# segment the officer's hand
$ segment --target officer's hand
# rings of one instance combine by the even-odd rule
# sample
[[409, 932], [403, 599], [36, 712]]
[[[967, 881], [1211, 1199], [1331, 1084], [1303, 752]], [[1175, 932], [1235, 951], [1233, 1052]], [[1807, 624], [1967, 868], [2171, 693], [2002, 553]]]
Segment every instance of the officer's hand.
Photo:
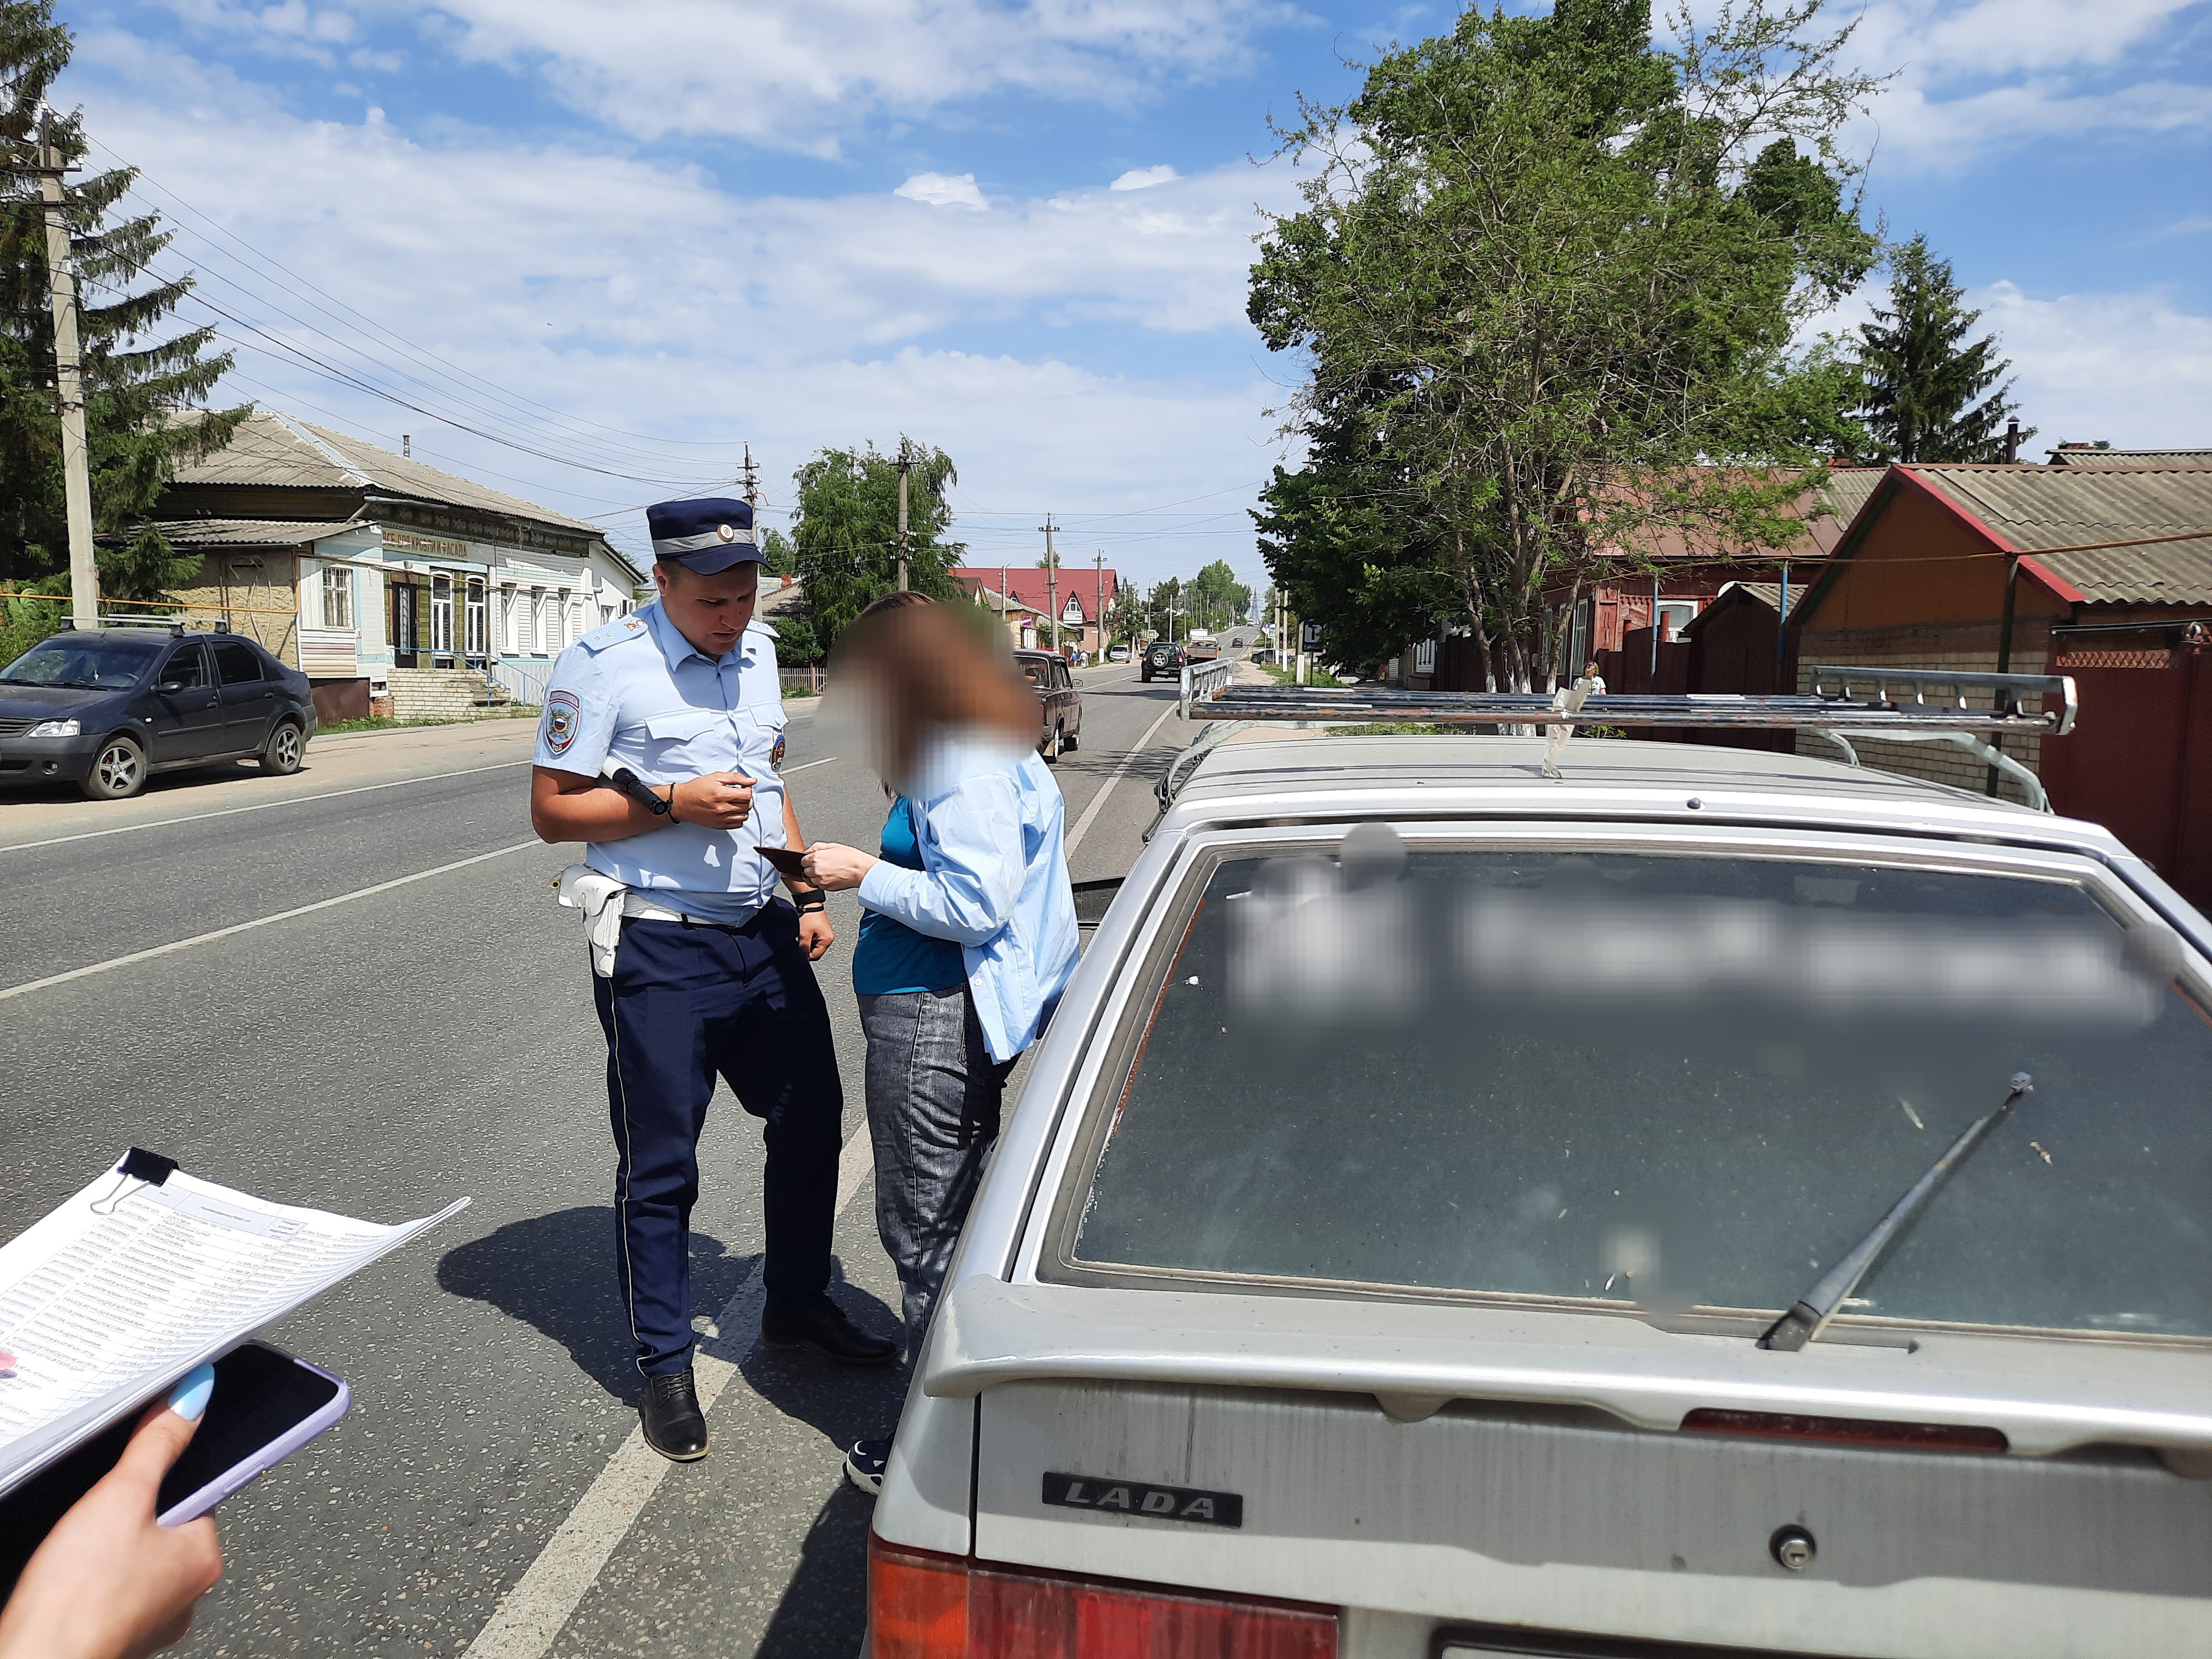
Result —
[[819, 910], [803, 914], [799, 917], [798, 937], [810, 963], [819, 961], [835, 944], [835, 934], [826, 914]]
[[724, 830], [736, 829], [747, 822], [752, 805], [753, 779], [740, 773], [711, 773], [675, 784], [672, 808], [678, 821]]
[[853, 847], [830, 842], [816, 842], [806, 849], [803, 864], [804, 878], [810, 884], [829, 890], [843, 890], [859, 886], [868, 870], [879, 861], [877, 858]]

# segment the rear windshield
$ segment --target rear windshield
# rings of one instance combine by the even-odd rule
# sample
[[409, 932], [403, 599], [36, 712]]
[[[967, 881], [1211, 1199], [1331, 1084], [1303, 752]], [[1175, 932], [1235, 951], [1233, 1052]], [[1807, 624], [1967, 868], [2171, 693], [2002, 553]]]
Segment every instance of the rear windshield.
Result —
[[1157, 961], [1158, 993], [1134, 1009], [1062, 1230], [1061, 1271], [1140, 1279], [1154, 1273], [1521, 1297], [1679, 1316], [1691, 1309], [1780, 1311], [1866, 1233], [2021, 1071], [2034, 1082], [1845, 1307], [1846, 1316], [2188, 1337], [2212, 1337], [2212, 1024], [2172, 978], [2180, 957], [2170, 934], [2124, 927], [2076, 884], [1936, 869], [1709, 856], [1407, 849], [1382, 826], [1364, 826], [1345, 856], [1231, 857], [1212, 868], [1198, 905]]
[[167, 636], [87, 632], [59, 635], [32, 647], [0, 672], [0, 683], [115, 690], [127, 689], [136, 684], [157, 653], [168, 643]]

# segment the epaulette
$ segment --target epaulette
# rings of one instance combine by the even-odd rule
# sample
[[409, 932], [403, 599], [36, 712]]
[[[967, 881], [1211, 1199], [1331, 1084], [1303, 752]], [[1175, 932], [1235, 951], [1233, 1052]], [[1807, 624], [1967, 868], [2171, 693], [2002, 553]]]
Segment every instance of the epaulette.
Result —
[[647, 625], [641, 618], [634, 614], [617, 617], [582, 635], [577, 641], [595, 654], [625, 639], [635, 637], [645, 633]]
[[746, 631], [762, 633], [772, 640], [780, 637], [774, 625], [764, 619], [757, 617], [748, 623]]

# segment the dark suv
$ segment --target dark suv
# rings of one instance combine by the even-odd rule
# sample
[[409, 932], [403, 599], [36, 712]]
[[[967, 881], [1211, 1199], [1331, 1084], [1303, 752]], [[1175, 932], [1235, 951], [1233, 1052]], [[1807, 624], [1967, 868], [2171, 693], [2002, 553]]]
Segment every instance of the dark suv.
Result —
[[138, 793], [152, 772], [254, 757], [264, 770], [283, 775], [297, 770], [317, 723], [308, 680], [251, 640], [228, 633], [185, 634], [180, 629], [124, 626], [58, 632], [0, 670], [0, 781], [69, 781], [94, 799], [121, 799]]
[[1148, 682], [1158, 675], [1179, 674], [1186, 661], [1185, 647], [1180, 642], [1157, 641], [1146, 650], [1140, 668], [1140, 681]]

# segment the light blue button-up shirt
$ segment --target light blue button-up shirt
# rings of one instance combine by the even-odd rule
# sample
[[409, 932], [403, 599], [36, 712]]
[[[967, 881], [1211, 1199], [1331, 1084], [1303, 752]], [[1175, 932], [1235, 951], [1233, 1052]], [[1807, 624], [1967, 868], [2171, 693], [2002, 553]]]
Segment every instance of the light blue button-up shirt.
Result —
[[1003, 744], [942, 744], [923, 761], [921, 778], [907, 792], [915, 806], [923, 869], [908, 869], [884, 860], [872, 866], [858, 889], [861, 903], [926, 935], [958, 942], [986, 1046], [995, 1060], [1006, 1061], [1024, 1052], [1042, 1031], [1078, 963], [1079, 936], [1064, 849], [1064, 801], [1051, 772], [1034, 751]]
[[772, 631], [758, 622], [748, 627], [732, 652], [714, 660], [690, 645], [654, 603], [589, 632], [562, 652], [554, 666], [533, 760], [539, 766], [590, 777], [611, 763], [627, 767], [647, 783], [667, 784], [714, 772], [743, 772], [755, 780], [751, 813], [734, 831], [680, 822], [616, 842], [589, 843], [586, 865], [684, 912], [717, 921], [742, 923], [768, 902], [780, 878], [756, 848], [784, 846], [784, 788], [779, 773], [785, 724]]

